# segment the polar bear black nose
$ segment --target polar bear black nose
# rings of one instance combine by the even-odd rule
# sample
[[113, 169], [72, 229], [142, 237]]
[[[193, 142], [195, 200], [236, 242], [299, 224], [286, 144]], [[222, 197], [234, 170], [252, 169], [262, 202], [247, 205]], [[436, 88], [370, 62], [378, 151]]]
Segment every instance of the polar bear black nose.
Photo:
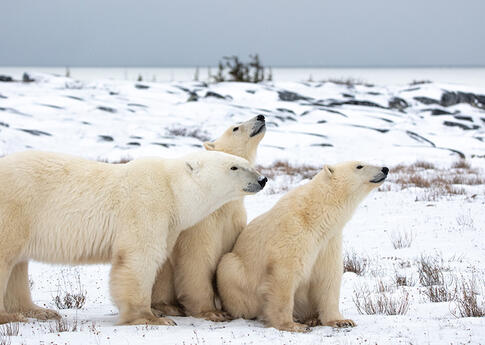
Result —
[[257, 118], [258, 121], [265, 121], [265, 117], [262, 115], [258, 115]]
[[387, 175], [389, 171], [390, 170], [386, 167], [383, 167], [381, 171], [385, 174]]
[[264, 188], [265, 185], [268, 180], [266, 177], [261, 176], [258, 178], [258, 182], [261, 187]]

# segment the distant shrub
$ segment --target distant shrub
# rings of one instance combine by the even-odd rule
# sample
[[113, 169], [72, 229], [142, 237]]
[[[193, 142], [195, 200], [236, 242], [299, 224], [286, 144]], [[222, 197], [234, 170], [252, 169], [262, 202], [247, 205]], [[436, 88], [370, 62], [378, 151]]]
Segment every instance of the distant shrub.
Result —
[[399, 249], [406, 248], [410, 247], [413, 241], [414, 237], [413, 233], [410, 231], [394, 231], [390, 233], [390, 237], [392, 245], [393, 245], [394, 249]]
[[62, 270], [60, 279], [58, 285], [57, 294], [53, 297], [53, 301], [58, 309], [81, 309], [84, 305], [86, 301], [86, 292], [81, 284], [80, 275], [79, 271], [75, 271], [75, 278], [77, 286], [74, 288], [71, 283], [69, 283], [65, 276], [66, 274], [65, 270]]
[[[218, 64], [218, 71], [214, 78], [216, 82], [232, 81], [237, 82], [245, 82], [258, 83], [265, 80], [265, 68], [260, 61], [258, 53], [254, 55], [250, 55], [250, 62], [242, 62], [237, 56], [225, 56]], [[270, 71], [271, 80], [272, 78], [272, 72]]]

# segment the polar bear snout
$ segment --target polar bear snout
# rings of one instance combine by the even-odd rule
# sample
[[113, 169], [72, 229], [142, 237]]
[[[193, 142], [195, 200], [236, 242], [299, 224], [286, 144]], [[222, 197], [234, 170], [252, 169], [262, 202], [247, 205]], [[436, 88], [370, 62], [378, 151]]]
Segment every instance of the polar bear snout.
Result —
[[262, 190], [266, 184], [268, 180], [266, 177], [258, 174], [258, 175], [255, 182], [250, 182], [243, 190], [244, 192], [251, 193], [256, 193]]
[[389, 170], [389, 168], [387, 167], [382, 167], [379, 173], [374, 176], [373, 179], [369, 182], [374, 183], [380, 183], [384, 181], [387, 177]]
[[268, 180], [265, 176], [259, 176], [258, 179], [258, 183], [260, 184], [261, 188], [264, 188], [265, 185]]

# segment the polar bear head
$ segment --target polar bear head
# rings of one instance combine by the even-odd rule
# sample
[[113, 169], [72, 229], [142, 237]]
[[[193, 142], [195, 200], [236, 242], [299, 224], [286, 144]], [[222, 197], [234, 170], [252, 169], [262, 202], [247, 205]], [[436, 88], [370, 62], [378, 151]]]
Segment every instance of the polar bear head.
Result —
[[219, 138], [212, 142], [205, 142], [204, 145], [205, 149], [209, 151], [219, 151], [235, 155], [247, 159], [249, 162], [254, 163], [258, 146], [258, 145], [264, 136], [266, 129], [265, 118], [263, 115], [259, 115], [247, 121], [230, 126]]
[[366, 163], [357, 161], [350, 161], [332, 165], [325, 165], [321, 173], [330, 181], [330, 184], [340, 195], [355, 196], [357, 200], [362, 199], [375, 188], [381, 185], [387, 177], [389, 170], [387, 167], [371, 165]]
[[[222, 152], [203, 151], [190, 154], [185, 157], [186, 170], [194, 181], [201, 186], [207, 187], [207, 191], [233, 200], [249, 194], [253, 194], [258, 192], [263, 189], [268, 179], [257, 172], [246, 159]], [[230, 201], [225, 199], [224, 203]]]

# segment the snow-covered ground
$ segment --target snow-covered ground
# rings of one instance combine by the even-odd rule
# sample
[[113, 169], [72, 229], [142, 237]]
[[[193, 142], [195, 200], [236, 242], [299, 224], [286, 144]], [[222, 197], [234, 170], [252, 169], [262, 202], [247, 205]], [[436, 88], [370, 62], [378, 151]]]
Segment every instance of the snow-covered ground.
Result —
[[[345, 316], [356, 321], [358, 327], [338, 330], [327, 327], [317, 327], [307, 334], [291, 334], [264, 327], [260, 322], [237, 320], [220, 324], [191, 318], [174, 318], [179, 326], [115, 326], [117, 310], [110, 300], [108, 288], [109, 266], [99, 265], [72, 268], [35, 263], [31, 265], [32, 290], [35, 302], [54, 308], [53, 298], [60, 290], [78, 291], [77, 276], [88, 299], [81, 310], [61, 310], [70, 328], [77, 324], [76, 331], [57, 333], [53, 322], [32, 322], [20, 325], [18, 335], [9, 338], [12, 344], [308, 344], [318, 343], [341, 344], [401, 344], [485, 343], [485, 318], [458, 318], [455, 301], [431, 303], [418, 273], [420, 258], [429, 256], [440, 260], [446, 286], [451, 290], [461, 281], [475, 276], [479, 301], [483, 303], [484, 284], [485, 232], [485, 87], [437, 83], [381, 85], [323, 82], [280, 82], [261, 84], [230, 83], [210, 84], [190, 82], [155, 83], [110, 80], [82, 81], [44, 74], [36, 74], [32, 83], [0, 82], [0, 156], [30, 148], [71, 153], [89, 158], [114, 162], [149, 155], [170, 157], [201, 149], [201, 141], [216, 138], [229, 125], [262, 114], [266, 116], [268, 129], [259, 149], [258, 162], [263, 170], [272, 171], [274, 162], [284, 160], [296, 169], [276, 171], [264, 192], [246, 199], [250, 219], [269, 209], [287, 189], [301, 183], [302, 166], [320, 167], [325, 163], [356, 159], [391, 166], [389, 181], [366, 199], [344, 231], [345, 250], [356, 255], [366, 267], [362, 274], [345, 272], [342, 289], [341, 308]], [[379, 282], [385, 286], [386, 294], [400, 298], [408, 294], [410, 307], [404, 315], [360, 315], [354, 301], [366, 286], [375, 293]], [[411, 238], [409, 247], [394, 250], [393, 243], [399, 237]], [[396, 275], [406, 277], [408, 282], [403, 287], [396, 284]], [[0, 344], [6, 328], [0, 325]], [[432, 166], [425, 164], [414, 165], [415, 161], [430, 162]], [[465, 156], [467, 164], [458, 163]]]

